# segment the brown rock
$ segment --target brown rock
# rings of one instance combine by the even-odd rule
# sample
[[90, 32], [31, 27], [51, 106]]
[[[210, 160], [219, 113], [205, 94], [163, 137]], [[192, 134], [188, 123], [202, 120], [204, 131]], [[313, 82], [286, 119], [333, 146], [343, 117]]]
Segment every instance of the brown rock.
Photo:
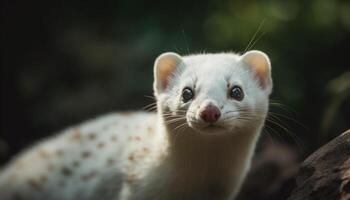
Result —
[[350, 200], [350, 129], [344, 133], [323, 146], [306, 159], [302, 164], [297, 176], [296, 181], [297, 186], [293, 191], [288, 199], [289, 200], [341, 200]]

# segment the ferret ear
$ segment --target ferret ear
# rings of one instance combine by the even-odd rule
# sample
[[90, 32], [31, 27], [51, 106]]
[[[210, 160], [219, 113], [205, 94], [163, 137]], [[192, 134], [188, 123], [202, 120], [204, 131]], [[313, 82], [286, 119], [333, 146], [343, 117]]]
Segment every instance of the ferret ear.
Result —
[[169, 87], [170, 81], [171, 79], [175, 74], [179, 67], [179, 66], [183, 65], [183, 62], [181, 56], [175, 53], [171, 52], [161, 54], [155, 61], [154, 68], [154, 90], [156, 95], [161, 93]]
[[255, 50], [254, 50], [246, 52], [244, 55], [241, 56], [241, 62], [249, 68], [255, 75], [258, 80], [259, 86], [263, 89], [267, 89], [270, 93], [272, 89], [271, 67], [270, 61], [268, 57], [265, 53]]

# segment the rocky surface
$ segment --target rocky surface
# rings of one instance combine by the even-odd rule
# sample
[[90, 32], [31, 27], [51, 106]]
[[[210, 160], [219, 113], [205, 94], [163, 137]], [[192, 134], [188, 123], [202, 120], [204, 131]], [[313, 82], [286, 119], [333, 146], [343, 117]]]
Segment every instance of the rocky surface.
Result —
[[302, 163], [296, 179], [296, 187], [292, 192], [288, 199], [289, 200], [350, 200], [350, 129], [331, 141], [312, 154]]

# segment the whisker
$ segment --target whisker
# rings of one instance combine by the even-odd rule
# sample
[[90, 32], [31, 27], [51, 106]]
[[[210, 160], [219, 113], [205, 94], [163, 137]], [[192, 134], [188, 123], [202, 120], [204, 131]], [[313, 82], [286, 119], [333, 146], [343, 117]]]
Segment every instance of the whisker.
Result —
[[268, 138], [272, 144], [275, 144], [274, 138], [273, 138], [272, 134], [268, 132], [265, 128], [265, 126], [262, 130], [262, 135], [267, 135]]
[[168, 124], [173, 124], [177, 122], [186, 120], [186, 118], [174, 118], [176, 119], [166, 120], [164, 121]]
[[279, 108], [286, 112], [290, 114], [291, 113], [296, 113], [296, 111], [290, 107], [287, 106], [281, 103], [276, 101], [276, 102], [273, 101], [268, 104], [272, 107], [274, 107]]
[[278, 132], [273, 128], [267, 124], [265, 124], [264, 127], [265, 128], [270, 130], [273, 134], [270, 135], [275, 138], [277, 137], [277, 139], [279, 142], [286, 143], [285, 139], [283, 138], [279, 132]]
[[253, 43], [248, 49], [249, 50], [251, 50], [260, 39], [264, 36], [266, 32], [264, 30], [260, 35]]
[[292, 138], [299, 148], [303, 148], [304, 145], [303, 144], [301, 140], [297, 137], [286, 127], [280, 123], [277, 122], [270, 118], [268, 118], [265, 120], [277, 126], [278, 127], [279, 127], [283, 130]]
[[270, 115], [275, 116], [275, 118], [281, 117], [291, 121], [295, 123], [301, 127], [307, 130], [309, 130], [309, 128], [305, 126], [305, 125], [293, 118], [282, 114], [273, 112], [269, 112]]
[[154, 100], [155, 100], [157, 99], [153, 96], [148, 95], [144, 95], [144, 97]]
[[[184, 123], [182, 124], [181, 124], [174, 129], [173, 130], [175, 135], [174, 136], [174, 146], [176, 146], [176, 143], [178, 139], [179, 135], [181, 135], [181, 132], [182, 134], [185, 129], [186, 131], [187, 126], [184, 126], [188, 123]], [[176, 129], [179, 129], [177, 132]], [[184, 127], [184, 129], [182, 128], [180, 127]]]
[[175, 131], [182, 127], [187, 125], [187, 123], [183, 123], [179, 125], [172, 130], [175, 132], [177, 132]]
[[157, 107], [157, 106], [156, 102], [152, 102], [154, 103], [151, 103], [143, 107], [142, 109], [148, 111], [152, 111], [156, 109]]
[[[268, 125], [270, 124], [274, 125], [282, 130], [287, 133], [287, 134], [294, 142], [300, 149], [304, 146], [302, 142], [289, 128], [282, 119], [286, 119], [302, 127], [306, 128], [305, 126], [296, 120], [284, 114], [279, 113], [269, 110], [269, 111], [262, 108], [236, 108], [235, 110], [231, 110], [224, 113], [225, 114], [236, 113], [239, 115], [232, 116], [228, 116], [222, 119], [224, 122], [232, 119], [237, 120], [243, 121], [245, 123], [253, 123], [253, 121], [262, 117], [266, 114], [266, 121], [264, 126], [266, 130], [267, 131], [272, 133], [274, 133], [270, 135], [278, 136], [280, 141], [284, 141], [282, 136], [280, 132], [275, 130], [272, 126]], [[285, 112], [286, 108], [282, 106], [284, 104], [276, 103], [271, 103], [270, 105], [276, 106], [284, 110]]]
[[253, 45], [250, 44], [253, 44], [251, 43], [255, 44], [255, 42], [253, 43], [253, 42], [256, 37], [256, 36], [259, 32], [263, 25], [266, 19], [264, 18], [260, 23], [257, 30], [256, 31], [246, 47], [243, 52], [244, 52], [244, 53], [248, 51], [246, 50], [249, 50]]

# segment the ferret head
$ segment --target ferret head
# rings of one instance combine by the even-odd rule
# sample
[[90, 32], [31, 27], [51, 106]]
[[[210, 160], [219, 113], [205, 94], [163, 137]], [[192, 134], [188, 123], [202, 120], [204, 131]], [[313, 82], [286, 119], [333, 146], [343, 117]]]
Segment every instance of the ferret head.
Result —
[[272, 90], [271, 67], [268, 56], [262, 52], [253, 50], [241, 55], [231, 53], [209, 54], [194, 55], [182, 57], [175, 53], [166, 53], [162, 54], [156, 59], [154, 69], [154, 88], [159, 114], [163, 115], [166, 126], [171, 130], [178, 131], [186, 129], [192, 129], [201, 134], [214, 134], [234, 132], [239, 129], [254, 128], [263, 124], [267, 113], [269, 96]]

